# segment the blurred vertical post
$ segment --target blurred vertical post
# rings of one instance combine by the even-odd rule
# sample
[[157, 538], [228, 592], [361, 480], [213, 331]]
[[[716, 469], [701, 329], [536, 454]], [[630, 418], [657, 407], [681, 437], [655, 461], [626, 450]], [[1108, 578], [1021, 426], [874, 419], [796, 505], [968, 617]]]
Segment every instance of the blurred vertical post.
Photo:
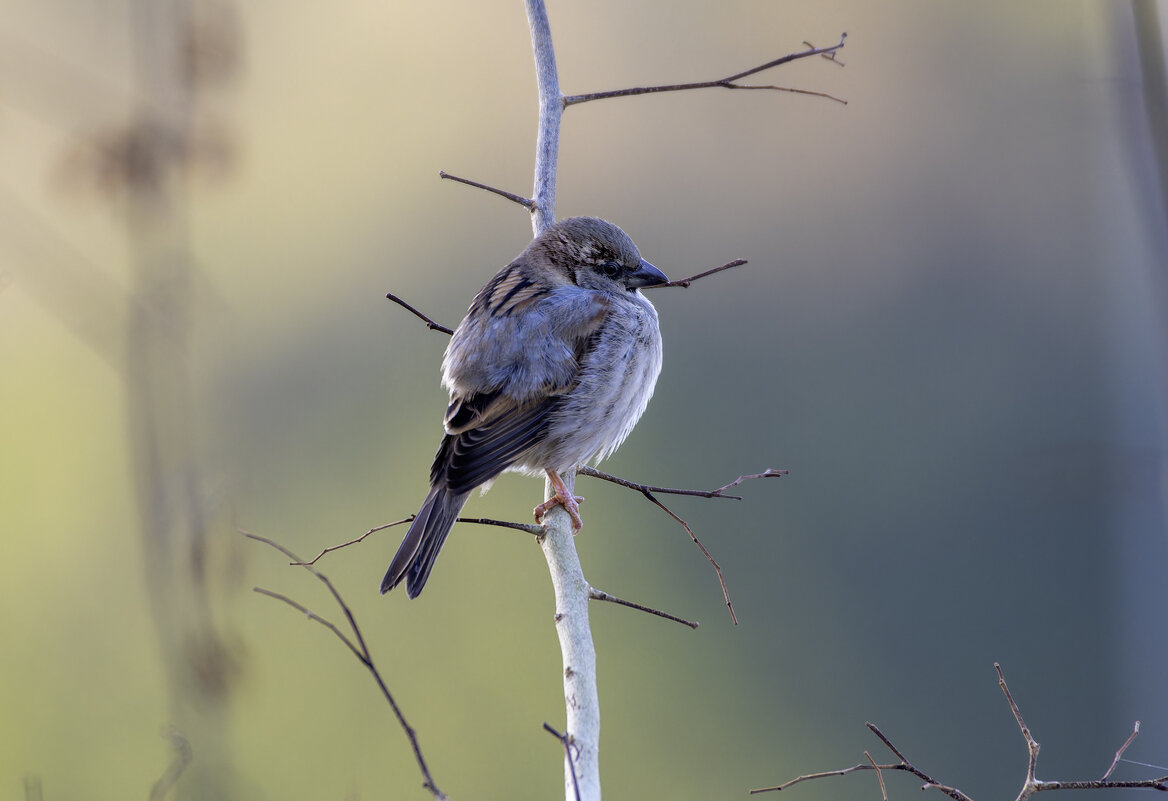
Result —
[[174, 787], [178, 798], [214, 799], [231, 797], [231, 752], [227, 712], [235, 672], [232, 658], [214, 621], [210, 573], [215, 542], [211, 536], [214, 526], [200, 465], [199, 411], [190, 370], [199, 348], [196, 339], [195, 269], [190, 251], [187, 211], [187, 172], [194, 152], [192, 124], [198, 75], [192, 0], [135, 0], [132, 37], [141, 102], [124, 140], [126, 216], [130, 240], [130, 299], [126, 338], [126, 383], [127, 427], [142, 532], [149, 601], [157, 629], [168, 684], [171, 722], [190, 741], [193, 758], [188, 772]]
[[[1106, 301], [1112, 451], [1109, 532], [1112, 555], [1113, 628], [1112, 661], [1115, 676], [1109, 732], [1150, 711], [1168, 706], [1168, 688], [1163, 679], [1163, 665], [1168, 662], [1168, 642], [1148, 635], [1149, 622], [1159, 621], [1164, 570], [1168, 560], [1168, 161], [1168, 79], [1160, 5], [1153, 0], [1134, 0], [1129, 4], [1091, 6], [1105, 40], [1098, 69], [1103, 104], [1111, 133], [1103, 142], [1105, 174], [1119, 175], [1118, 189], [1105, 194], [1099, 217], [1099, 257], [1108, 278]], [[1158, 734], [1148, 730], [1142, 736], [1143, 748], [1152, 753]]]

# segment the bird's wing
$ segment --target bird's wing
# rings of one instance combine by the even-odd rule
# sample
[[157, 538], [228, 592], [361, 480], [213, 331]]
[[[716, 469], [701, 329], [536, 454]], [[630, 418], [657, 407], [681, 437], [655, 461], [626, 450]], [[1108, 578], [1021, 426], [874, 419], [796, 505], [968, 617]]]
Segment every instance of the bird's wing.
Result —
[[[569, 390], [575, 384], [582, 359], [594, 334], [601, 328], [610, 310], [611, 300], [602, 293], [570, 285], [552, 285], [534, 280], [514, 263], [494, 277], [476, 297], [465, 319], [453, 335], [444, 360], [444, 383], [451, 393], [452, 403], [447, 415], [447, 432], [454, 433], [471, 420], [458, 424], [458, 402], [479, 395], [497, 396], [496, 402], [508, 400], [523, 406]], [[477, 404], [477, 414], [484, 422], [493, 416], [490, 402]]]
[[445, 418], [446, 435], [434, 461], [431, 483], [443, 476], [451, 492], [466, 492], [498, 475], [521, 458], [523, 452], [543, 439], [550, 416], [577, 382], [580, 367], [608, 313], [611, 301], [600, 293], [575, 287], [538, 287], [518, 271], [506, 268], [481, 291], [451, 342], [444, 365], [451, 399]]
[[472, 427], [445, 436], [435, 458], [431, 473], [431, 484], [444, 480], [448, 489], [452, 493], [468, 492], [494, 478], [516, 462], [528, 448], [538, 443], [545, 434], [550, 415], [559, 404], [564, 395], [553, 395], [540, 402], [523, 406], [479, 396], [461, 404], [462, 409], [469, 412], [478, 400], [486, 401], [494, 411], [492, 417]]

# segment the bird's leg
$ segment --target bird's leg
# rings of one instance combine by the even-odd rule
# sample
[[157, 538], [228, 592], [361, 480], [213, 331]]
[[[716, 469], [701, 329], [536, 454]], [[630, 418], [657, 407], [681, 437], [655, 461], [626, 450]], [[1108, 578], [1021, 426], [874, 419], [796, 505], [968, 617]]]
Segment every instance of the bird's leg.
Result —
[[573, 534], [578, 533], [582, 528], [582, 521], [579, 511], [579, 503], [583, 501], [582, 497], [574, 496], [568, 489], [565, 483], [557, 471], [547, 470], [548, 479], [555, 491], [554, 495], [548, 500], [534, 508], [534, 517], [536, 522], [542, 524], [542, 518], [548, 511], [556, 506], [562, 506], [569, 515], [572, 521]]

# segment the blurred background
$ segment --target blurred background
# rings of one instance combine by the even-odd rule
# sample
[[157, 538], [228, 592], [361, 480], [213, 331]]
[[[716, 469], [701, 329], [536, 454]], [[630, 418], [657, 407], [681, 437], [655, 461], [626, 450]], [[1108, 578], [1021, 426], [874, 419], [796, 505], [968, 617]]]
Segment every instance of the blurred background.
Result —
[[[715, 79], [848, 33], [840, 63], [809, 58], [758, 77], [847, 99], [711, 90], [588, 103], [565, 114], [557, 213], [602, 215], [627, 229], [646, 257], [676, 279], [741, 256], [749, 266], [651, 296], [661, 316], [667, 361], [647, 416], [605, 469], [640, 482], [706, 489], [772, 466], [791, 476], [742, 485], [743, 502], [671, 499], [722, 565], [741, 625], [732, 627], [713, 571], [679, 526], [634, 493], [581, 478], [586, 525], [576, 544], [595, 587], [702, 622], [696, 631], [607, 604], [592, 606], [603, 720], [600, 769], [610, 798], [729, 798], [806, 773], [888, 756], [863, 725], [872, 720], [922, 769], [978, 799], [1010, 797], [1022, 783], [1027, 755], [992, 668], [999, 661], [1042, 750], [1041, 779], [1098, 778], [1138, 718], [1143, 728], [1126, 758], [1168, 764], [1168, 543], [1165, 522], [1167, 128], [1161, 2], [1024, 2], [549, 2], [549, 10], [565, 92]], [[481, 284], [530, 240], [528, 215], [505, 200], [437, 178], [441, 169], [528, 195], [536, 124], [534, 72], [522, 3], [0, 2], [0, 531], [0, 798], [146, 798], [175, 758], [170, 734], [181, 731], [193, 756], [171, 798], [427, 798], [406, 740], [364, 669], [326, 630], [251, 587], [281, 591], [334, 621], [341, 616], [319, 582], [237, 529], [273, 537], [306, 557], [417, 510], [441, 430], [439, 363], [447, 340], [383, 298], [388, 290], [453, 326]], [[564, 719], [550, 583], [539, 548], [520, 532], [459, 526], [420, 600], [376, 592], [403, 529], [383, 531], [318, 563], [349, 601], [386, 680], [415, 728], [438, 785], [454, 798], [556, 798], [562, 790], [560, 746], [540, 728]], [[507, 475], [466, 513], [526, 521], [543, 482]], [[795, 799], [880, 798], [871, 775], [798, 786]], [[1145, 779], [1168, 770], [1120, 763], [1116, 776]], [[891, 776], [893, 798], [916, 792], [919, 783]]]

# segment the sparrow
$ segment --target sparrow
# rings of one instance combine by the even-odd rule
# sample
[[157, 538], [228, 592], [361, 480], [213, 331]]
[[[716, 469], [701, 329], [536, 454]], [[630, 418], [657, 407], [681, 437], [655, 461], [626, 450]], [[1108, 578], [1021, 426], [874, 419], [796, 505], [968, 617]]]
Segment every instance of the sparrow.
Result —
[[571, 518], [574, 534], [582, 528], [578, 504], [562, 478], [582, 465], [608, 457], [627, 437], [648, 405], [662, 366], [662, 345], [656, 309], [638, 289], [669, 281], [662, 272], [642, 258], [631, 238], [617, 226], [595, 217], [573, 217], [552, 224], [481, 288], [452, 337], [442, 362], [442, 384], [451, 397], [444, 419], [445, 432], [430, 471], [430, 490], [383, 578], [382, 594], [404, 581], [410, 599], [421, 594], [446, 537], [471, 493], [508, 470], [547, 476], [555, 495], [533, 510], [537, 524], [553, 506], [562, 506]]

